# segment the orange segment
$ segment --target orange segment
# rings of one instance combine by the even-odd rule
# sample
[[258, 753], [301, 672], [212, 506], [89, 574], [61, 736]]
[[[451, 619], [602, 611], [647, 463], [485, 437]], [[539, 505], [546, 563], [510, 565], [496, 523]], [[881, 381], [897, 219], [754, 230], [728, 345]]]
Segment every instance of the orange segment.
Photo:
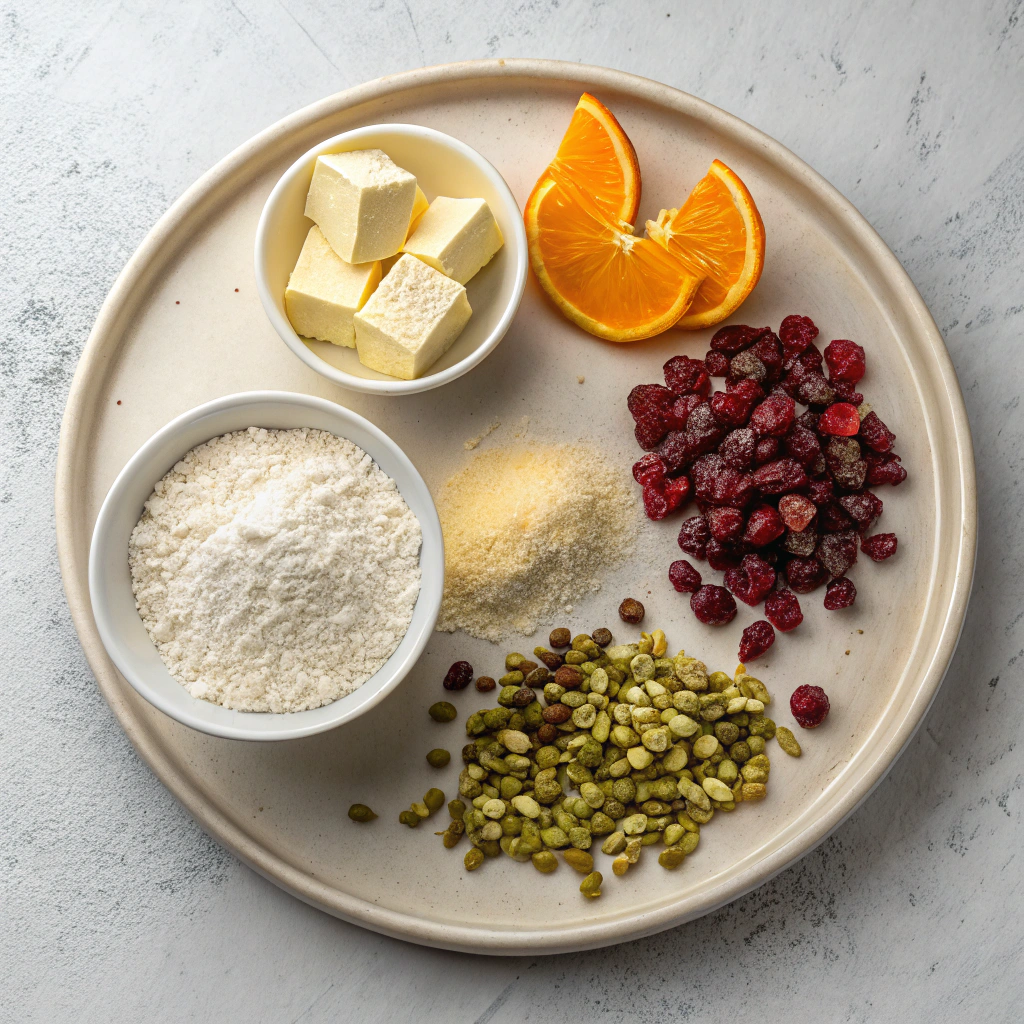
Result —
[[535, 192], [557, 172], [570, 179], [588, 194], [611, 221], [634, 225], [640, 201], [641, 183], [639, 165], [634, 148], [616, 119], [607, 108], [589, 93], [584, 93], [577, 106], [554, 159], [535, 185]]
[[715, 159], [708, 173], [695, 187], [681, 209], [662, 210], [656, 221], [647, 221], [647, 235], [676, 256], [695, 273], [705, 277], [692, 304], [675, 326], [685, 329], [699, 329], [714, 325], [729, 317], [747, 297], [759, 280], [764, 263], [765, 245], [764, 225], [749, 192], [739, 177], [726, 165]]
[[524, 215], [532, 267], [545, 291], [569, 319], [592, 334], [616, 342], [634, 341], [659, 334], [677, 322], [689, 305], [702, 279], [662, 246], [624, 230], [618, 222], [613, 223], [597, 201], [556, 170], [535, 187]]

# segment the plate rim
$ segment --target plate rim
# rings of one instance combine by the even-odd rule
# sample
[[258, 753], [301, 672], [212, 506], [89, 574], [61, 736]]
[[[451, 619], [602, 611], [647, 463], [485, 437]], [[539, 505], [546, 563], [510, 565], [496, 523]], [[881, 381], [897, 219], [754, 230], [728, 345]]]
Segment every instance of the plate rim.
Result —
[[[307, 903], [344, 920], [396, 938], [430, 946], [468, 952], [514, 955], [580, 951], [638, 938], [699, 918], [755, 889], [811, 851], [855, 811], [891, 769], [923, 721], [947, 671], [963, 627], [972, 584], [977, 541], [977, 500], [973, 445], [965, 404], [951, 359], [932, 316], [905, 269], [864, 216], [823, 177], [775, 139], [708, 102], [667, 85], [623, 71], [584, 64], [533, 58], [495, 58], [431, 66], [386, 76], [325, 97], [277, 121], [229, 153], [183, 193], [154, 225], [118, 276], [101, 307], [78, 362], [62, 419], [55, 478], [56, 541], [59, 565], [73, 624], [100, 690], [132, 744], [160, 780], [208, 833], [262, 876]], [[82, 428], [96, 410], [87, 385], [120, 343], [119, 325], [134, 294], [182, 242], [188, 222], [255, 159], [288, 136], [331, 114], [421, 87], [483, 78], [537, 79], [539, 83], [572, 83], [626, 94], [702, 122], [748, 146], [819, 196], [881, 267], [929, 342], [950, 409], [961, 492], [959, 501], [960, 539], [953, 582], [928, 668], [896, 731], [824, 813], [773, 852], [703, 893], [698, 905], [685, 910], [673, 902], [646, 914], [626, 916], [614, 921], [529, 931], [474, 925], [448, 925], [381, 908], [331, 887], [260, 845], [225, 811], [210, 803], [120, 693], [117, 675], [99, 639], [88, 598], [88, 542], [82, 559], [74, 548], [80, 520], [73, 497], [78, 479], [78, 448], [89, 443]]]

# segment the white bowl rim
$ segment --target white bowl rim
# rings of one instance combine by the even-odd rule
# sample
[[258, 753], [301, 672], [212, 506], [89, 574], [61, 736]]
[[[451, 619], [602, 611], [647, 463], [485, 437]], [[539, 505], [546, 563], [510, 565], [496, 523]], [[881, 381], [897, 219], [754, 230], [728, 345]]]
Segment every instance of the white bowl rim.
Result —
[[[490, 161], [464, 142], [432, 128], [406, 123], [380, 123], [356, 128], [331, 137], [312, 147], [295, 160], [276, 183], [262, 209], [255, 236], [254, 265], [257, 292], [268, 319], [286, 345], [311, 369], [342, 387], [365, 393], [393, 395], [418, 393], [442, 386], [464, 375], [494, 350], [507, 332], [523, 298], [528, 274], [528, 245], [521, 211], [507, 183]], [[512, 295], [496, 326], [480, 344], [462, 360], [443, 370], [408, 381], [398, 379], [380, 380], [360, 377], [333, 366], [312, 352], [297, 334], [277, 306], [272, 289], [264, 273], [262, 255], [269, 243], [269, 215], [294, 177], [306, 172], [310, 158], [331, 151], [336, 146], [359, 138], [385, 132], [429, 138], [457, 151], [477, 166], [517, 214], [513, 221], [516, 240], [516, 267]]]
[[[433, 634], [439, 613], [443, 586], [443, 536], [431, 493], [418, 470], [397, 443], [366, 418], [330, 400], [300, 393], [266, 390], [236, 393], [216, 399], [182, 413], [153, 434], [126, 463], [107, 492], [94, 525], [89, 554], [88, 581], [93, 614], [103, 646], [120, 673], [145, 700], [175, 720], [198, 731], [223, 738], [263, 741], [296, 739], [327, 731], [357, 718], [388, 696], [414, 667]], [[361, 688], [320, 708], [280, 714], [236, 711], [193, 697], [224, 722], [203, 720], [168, 702], [134, 667], [131, 657], [127, 657], [104, 593], [105, 568], [101, 565], [99, 552], [125, 491], [164, 442], [203, 417], [259, 403], [289, 405], [322, 411], [366, 432], [402, 466], [426, 513], [418, 515], [422, 532], [420, 559], [422, 574], [417, 606], [426, 597], [426, 613], [414, 630], [412, 622], [406, 636], [414, 632], [414, 643], [397, 662], [398, 648], [377, 672], [390, 668], [391, 676], [372, 696], [346, 705], [346, 700], [361, 693]], [[272, 728], [255, 732], [245, 727], [248, 721], [278, 720]], [[318, 721], [309, 721], [309, 715], [332, 708], [336, 714], [321, 714]]]

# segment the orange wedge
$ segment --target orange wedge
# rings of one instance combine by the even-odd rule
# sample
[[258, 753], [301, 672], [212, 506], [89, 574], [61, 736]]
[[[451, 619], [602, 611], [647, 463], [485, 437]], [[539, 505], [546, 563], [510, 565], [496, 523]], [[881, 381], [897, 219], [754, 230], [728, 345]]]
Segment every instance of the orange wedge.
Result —
[[640, 202], [641, 184], [639, 165], [634, 148], [618, 122], [608, 109], [589, 93], [584, 93], [579, 101], [554, 159], [535, 185], [535, 193], [557, 173], [569, 179], [591, 196], [596, 204], [613, 223], [634, 224]]
[[631, 226], [609, 215], [597, 200], [552, 164], [529, 198], [524, 216], [532, 267], [542, 287], [568, 318], [593, 335], [615, 342], [633, 341], [657, 335], [677, 323], [692, 301], [703, 279], [663, 246], [649, 239], [633, 236]]
[[701, 329], [717, 324], [731, 315], [747, 297], [758, 282], [764, 264], [765, 244], [764, 225], [749, 192], [739, 177], [722, 162], [714, 160], [708, 173], [695, 187], [681, 209], [662, 210], [656, 221], [647, 221], [647, 235], [682, 261], [691, 271], [705, 278], [692, 303], [675, 326], [684, 329]]

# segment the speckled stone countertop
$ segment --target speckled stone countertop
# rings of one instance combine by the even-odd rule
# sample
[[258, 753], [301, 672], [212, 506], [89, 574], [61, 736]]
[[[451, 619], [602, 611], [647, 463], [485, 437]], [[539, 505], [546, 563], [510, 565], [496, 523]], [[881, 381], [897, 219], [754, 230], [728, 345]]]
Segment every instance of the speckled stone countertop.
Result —
[[[608, 1020], [1019, 1021], [1024, 950], [1020, 683], [1024, 666], [1024, 540], [1020, 498], [1024, 227], [1024, 25], [1021, 0], [816, 2], [715, 5], [587, 0], [381, 0], [335, 5], [309, 0], [186, 0], [182, 3], [9, 0], [2, 10], [2, 347], [0, 354], [0, 564], [2, 711], [0, 738], [0, 908], [1, 1020], [300, 1022], [354, 1021], [527, 1022], [593, 1017]], [[819, 170], [866, 215], [908, 268], [944, 334], [965, 392], [977, 451], [981, 524], [975, 589], [958, 654], [922, 729], [874, 796], [821, 847], [759, 890], [706, 918], [628, 946], [549, 958], [486, 959], [413, 947], [343, 924], [296, 901], [240, 864], [200, 830], [137, 757], [96, 690], [67, 613], [54, 551], [53, 475], [60, 418], [76, 360], [110, 283], [154, 221], [195, 178], [246, 138], [297, 107], [367, 79], [422, 65], [494, 55], [548, 57], [602, 64], [649, 76], [708, 99], [770, 133]]]

